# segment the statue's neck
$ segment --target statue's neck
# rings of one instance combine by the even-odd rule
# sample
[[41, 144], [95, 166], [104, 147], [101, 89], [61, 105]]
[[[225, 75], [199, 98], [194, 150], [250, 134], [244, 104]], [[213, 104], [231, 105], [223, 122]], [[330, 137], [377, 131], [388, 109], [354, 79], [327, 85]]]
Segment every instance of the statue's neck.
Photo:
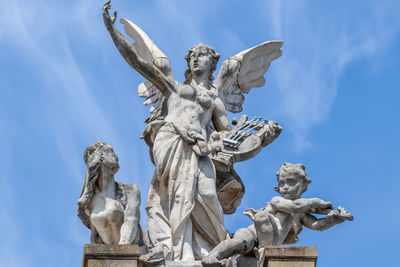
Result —
[[208, 79], [209, 73], [207, 72], [205, 73], [194, 75], [192, 75], [192, 78], [191, 85], [200, 86], [204, 87], [208, 89], [212, 86], [211, 85], [209, 78]]
[[99, 191], [106, 194], [107, 195], [113, 195], [115, 191], [115, 186], [114, 175], [110, 170], [106, 168], [102, 168], [98, 183], [99, 183]]

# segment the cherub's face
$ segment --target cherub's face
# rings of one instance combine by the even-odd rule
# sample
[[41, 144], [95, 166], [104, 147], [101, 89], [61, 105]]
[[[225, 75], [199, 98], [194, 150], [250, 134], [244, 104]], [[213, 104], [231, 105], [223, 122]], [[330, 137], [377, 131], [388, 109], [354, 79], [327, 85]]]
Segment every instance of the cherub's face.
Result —
[[287, 175], [279, 177], [278, 190], [277, 190], [281, 195], [283, 198], [292, 200], [299, 199], [301, 196], [303, 192], [304, 187], [304, 183], [302, 177], [294, 175]]
[[211, 55], [208, 53], [206, 49], [198, 48], [193, 51], [190, 56], [190, 68], [192, 73], [195, 74], [200, 74], [211, 71], [212, 66], [213, 62], [212, 61]]

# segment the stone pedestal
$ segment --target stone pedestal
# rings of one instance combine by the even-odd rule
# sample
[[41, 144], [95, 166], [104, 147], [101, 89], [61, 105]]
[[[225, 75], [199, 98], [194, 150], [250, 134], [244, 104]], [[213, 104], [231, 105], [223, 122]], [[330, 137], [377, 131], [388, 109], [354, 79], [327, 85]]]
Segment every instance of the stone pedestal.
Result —
[[[317, 248], [315, 247], [284, 246], [272, 246], [265, 249], [265, 258], [263, 267], [315, 267], [317, 259]], [[228, 262], [227, 267], [257, 267], [257, 259], [253, 256], [238, 255], [231, 258]]]
[[311, 247], [289, 246], [272, 246], [267, 248], [266, 247], [265, 256], [264, 267], [315, 267], [316, 265], [318, 253], [317, 252], [317, 247]]
[[86, 244], [84, 247], [84, 252], [82, 264], [82, 267], [137, 267], [138, 265], [139, 249], [138, 245], [115, 245], [93, 244]]
[[[139, 254], [139, 247], [136, 245], [114, 245], [92, 244], [86, 244], [84, 247], [84, 252], [82, 264], [82, 267], [146, 267], [138, 262]], [[264, 267], [315, 267], [318, 255], [316, 247], [282, 246], [273, 246], [266, 248], [265, 253]], [[257, 262], [256, 258], [247, 256], [238, 256], [232, 257], [228, 265], [230, 267], [257, 267]], [[185, 262], [171, 262], [167, 261], [156, 265], [152, 265], [152, 267], [201, 267], [201, 261]]]
[[139, 263], [139, 267], [202, 267], [201, 261], [189, 261], [191, 262], [185, 261], [164, 261], [164, 262], [157, 264], [148, 265], [141, 262]]

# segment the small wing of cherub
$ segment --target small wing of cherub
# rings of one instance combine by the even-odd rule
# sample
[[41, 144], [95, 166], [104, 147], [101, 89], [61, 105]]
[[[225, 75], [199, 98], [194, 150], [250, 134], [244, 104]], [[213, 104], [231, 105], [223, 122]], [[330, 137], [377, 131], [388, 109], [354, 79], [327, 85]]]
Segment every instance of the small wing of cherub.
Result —
[[265, 82], [264, 75], [268, 69], [271, 62], [283, 55], [280, 49], [283, 45], [283, 41], [268, 41], [249, 49], [243, 51], [230, 58], [225, 60], [222, 65], [214, 85], [219, 90], [219, 97], [224, 103], [227, 110], [234, 113], [241, 112], [244, 99], [243, 93], [248, 93], [251, 88], [264, 86]]
[[247, 216], [254, 222], [255, 220], [255, 216], [259, 210], [256, 210], [252, 208], [250, 208], [246, 210], [242, 213]]

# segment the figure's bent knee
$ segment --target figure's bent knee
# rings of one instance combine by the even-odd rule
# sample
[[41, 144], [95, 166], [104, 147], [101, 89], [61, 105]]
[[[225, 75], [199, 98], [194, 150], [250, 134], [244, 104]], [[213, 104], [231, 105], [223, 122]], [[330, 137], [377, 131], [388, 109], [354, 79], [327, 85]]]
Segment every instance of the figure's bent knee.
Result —
[[243, 254], [250, 252], [254, 247], [256, 239], [256, 237], [252, 231], [250, 229], [246, 228], [241, 228], [235, 232], [233, 240], [234, 239], [235, 239], [243, 243], [244, 248], [242, 253], [245, 253]]
[[270, 223], [273, 218], [273, 215], [266, 211], [261, 211], [254, 215], [254, 220], [256, 224], [259, 223]]

